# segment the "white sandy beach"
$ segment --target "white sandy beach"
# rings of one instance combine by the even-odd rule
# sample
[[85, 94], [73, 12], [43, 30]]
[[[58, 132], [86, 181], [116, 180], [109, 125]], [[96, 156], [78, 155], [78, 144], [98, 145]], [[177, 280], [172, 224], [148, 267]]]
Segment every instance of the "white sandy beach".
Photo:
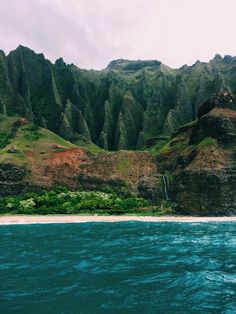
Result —
[[105, 216], [97, 216], [99, 215], [89, 216], [63, 215], [31, 216], [23, 215], [9, 216], [0, 216], [0, 225], [9, 224], [32, 224], [55, 223], [71, 223], [94, 222], [121, 222], [130, 221], [153, 222], [229, 222], [236, 221], [236, 216], [230, 217], [203, 217], [181, 216], [167, 216], [163, 217], [151, 216]]

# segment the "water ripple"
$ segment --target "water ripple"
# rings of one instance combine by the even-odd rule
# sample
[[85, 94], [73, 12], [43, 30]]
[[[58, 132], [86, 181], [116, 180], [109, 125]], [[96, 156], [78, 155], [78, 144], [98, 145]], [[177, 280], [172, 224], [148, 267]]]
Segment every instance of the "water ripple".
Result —
[[125, 222], [116, 224], [102, 223], [0, 226], [0, 313], [4, 314], [13, 313], [23, 314], [28, 313], [42, 314], [53, 313], [113, 313], [168, 313], [205, 313], [217, 313], [232, 314], [236, 312], [236, 223], [157, 223]]

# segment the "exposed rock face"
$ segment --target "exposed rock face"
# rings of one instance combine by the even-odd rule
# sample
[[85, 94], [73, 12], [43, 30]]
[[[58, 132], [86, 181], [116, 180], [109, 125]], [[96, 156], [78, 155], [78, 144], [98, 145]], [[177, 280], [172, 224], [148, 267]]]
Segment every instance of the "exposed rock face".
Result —
[[200, 108], [198, 115], [200, 119], [194, 128], [190, 138], [190, 144], [196, 144], [202, 141], [206, 137], [211, 137], [217, 140], [219, 144], [223, 146], [227, 146], [231, 147], [236, 144], [236, 98], [232, 94], [225, 92], [226, 93], [221, 93], [213, 97]]
[[[131, 151], [108, 153], [104, 153], [96, 155], [91, 155], [81, 148], [74, 148], [57, 152], [52, 152], [45, 155], [39, 156], [33, 152], [28, 152], [27, 156], [29, 163], [29, 167], [30, 171], [24, 181], [26, 185], [36, 188], [45, 187], [50, 188], [57, 185], [66, 186], [72, 190], [82, 188], [86, 190], [99, 190], [110, 187], [114, 190], [121, 190], [125, 193], [129, 193], [133, 192], [143, 197], [153, 200], [160, 200], [162, 196], [161, 190], [157, 189], [160, 178], [156, 165], [155, 158], [146, 152], [131, 152]], [[13, 194], [23, 192], [25, 188], [22, 181], [22, 189]], [[15, 177], [15, 172], [11, 172], [11, 176]], [[0, 191], [1, 196], [5, 194]]]
[[207, 137], [211, 137], [217, 140], [219, 144], [223, 146], [227, 146], [231, 147], [236, 144], [236, 111], [229, 109], [225, 109], [223, 110], [212, 110], [212, 112], [202, 117], [199, 122], [193, 130], [190, 140], [190, 144], [196, 144], [200, 143], [203, 139]]
[[208, 101], [203, 104], [203, 105], [199, 110], [198, 114], [198, 118], [200, 118], [204, 115], [208, 113], [213, 109], [216, 108], [227, 109], [236, 110], [236, 98], [232, 93], [228, 92], [222, 92], [212, 96]]
[[143, 197], [155, 200], [161, 197], [160, 191], [157, 191], [157, 185], [159, 176], [155, 162], [155, 158], [148, 153], [144, 152], [130, 152], [106, 153], [95, 156], [88, 155], [82, 149], [75, 149], [64, 152], [64, 160], [61, 156], [63, 153], [54, 153], [51, 157], [50, 168], [52, 184], [64, 184], [73, 189], [82, 188], [88, 190], [98, 190], [106, 187], [110, 187], [115, 190], [120, 190], [121, 189], [136, 193]]
[[7, 56], [0, 50], [0, 113], [23, 116], [34, 122], [40, 126], [45, 127], [68, 140], [74, 142], [82, 135], [101, 147], [109, 150], [130, 149], [139, 149], [145, 146], [147, 140], [165, 134], [170, 134], [182, 125], [191, 121], [200, 107], [213, 93], [223, 89], [235, 92], [235, 78], [236, 59], [228, 56], [224, 59], [217, 57], [207, 63], [196, 62], [192, 67], [184, 66], [179, 69], [172, 69], [155, 60], [140, 61], [118, 60], [112, 61], [106, 70], [98, 71], [89, 71], [81, 70], [73, 65], [67, 65], [61, 58], [54, 64], [44, 58], [43, 54], [35, 54], [31, 49], [20, 46]]
[[27, 170], [26, 168], [22, 166], [18, 166], [10, 163], [3, 163], [5, 164], [0, 164], [0, 195], [2, 196], [19, 194], [26, 190], [27, 188], [27, 183], [26, 178], [27, 174]]
[[190, 128], [189, 144], [197, 146], [197, 152], [195, 157], [190, 163], [178, 165], [173, 174], [171, 191], [173, 200], [178, 203], [182, 212], [189, 213], [196, 215], [236, 215], [236, 164], [235, 160], [236, 128], [236, 100], [234, 96], [228, 93], [222, 93], [211, 98], [201, 109], [199, 115], [199, 120]]
[[204, 216], [225, 216], [236, 215], [236, 171], [231, 169], [213, 170], [208, 170], [186, 170], [182, 171], [175, 176], [174, 175], [173, 191], [172, 191], [174, 199], [179, 205], [182, 213]]

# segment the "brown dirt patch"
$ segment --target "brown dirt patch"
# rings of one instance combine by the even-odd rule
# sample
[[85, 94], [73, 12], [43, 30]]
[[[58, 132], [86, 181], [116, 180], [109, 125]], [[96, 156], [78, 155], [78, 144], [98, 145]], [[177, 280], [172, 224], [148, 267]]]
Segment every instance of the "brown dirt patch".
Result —
[[193, 161], [191, 163], [187, 168], [187, 170], [220, 170], [225, 168], [230, 162], [230, 152], [226, 150], [224, 150], [218, 147], [214, 147], [212, 146], [210, 147], [206, 147], [200, 151]]
[[131, 184], [137, 185], [141, 177], [153, 177], [157, 173], [157, 169], [154, 157], [147, 152], [124, 151], [111, 153], [104, 153], [96, 155], [97, 156], [88, 155], [84, 149], [78, 148], [73, 148], [58, 152], [49, 152], [43, 155], [38, 154], [34, 152], [28, 152], [27, 156], [29, 160], [31, 170], [30, 179], [38, 185], [45, 186], [51, 186], [55, 184], [62, 185], [66, 185], [72, 188], [77, 188], [79, 175], [83, 175], [92, 178], [97, 178], [103, 181], [107, 181], [116, 179], [125, 181]]
[[236, 111], [228, 108], [213, 108], [208, 114], [208, 115], [215, 116], [223, 116], [227, 118], [236, 118]]

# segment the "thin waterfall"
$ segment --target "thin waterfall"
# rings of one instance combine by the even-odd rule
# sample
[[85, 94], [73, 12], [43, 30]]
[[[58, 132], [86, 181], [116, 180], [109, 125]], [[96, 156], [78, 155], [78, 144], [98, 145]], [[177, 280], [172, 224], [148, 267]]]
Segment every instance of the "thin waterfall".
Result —
[[166, 176], [167, 175], [163, 175], [163, 181], [164, 191], [165, 199], [168, 200], [169, 200], [169, 193], [168, 184], [168, 180]]

